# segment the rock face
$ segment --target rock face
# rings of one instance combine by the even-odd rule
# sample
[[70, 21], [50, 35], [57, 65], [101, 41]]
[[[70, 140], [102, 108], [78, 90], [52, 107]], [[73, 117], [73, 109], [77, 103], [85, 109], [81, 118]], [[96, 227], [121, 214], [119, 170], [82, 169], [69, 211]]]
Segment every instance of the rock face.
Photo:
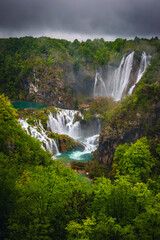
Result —
[[85, 147], [81, 144], [73, 139], [66, 135], [59, 135], [58, 138], [59, 151], [62, 153], [72, 150], [84, 150]]
[[40, 103], [49, 105], [53, 105], [57, 107], [63, 108], [72, 109], [74, 108], [73, 103], [73, 96], [72, 91], [69, 87], [65, 82], [69, 82], [68, 83], [72, 81], [72, 79], [70, 79], [72, 73], [71, 69], [68, 70], [69, 72], [64, 81], [61, 79], [62, 77], [63, 70], [60, 68], [54, 70], [50, 68], [45, 66], [45, 67], [41, 66], [41, 73], [39, 73], [39, 69], [38, 68], [34, 68], [34, 79], [27, 78], [29, 79], [23, 83], [25, 86], [25, 88], [28, 93], [26, 99], [27, 100], [31, 100]]
[[94, 135], [99, 134], [101, 128], [101, 124], [99, 119], [97, 118], [92, 118], [92, 119], [88, 121], [82, 120], [80, 121], [81, 127], [81, 135], [84, 137], [89, 137]]
[[115, 150], [119, 144], [130, 143], [134, 143], [140, 138], [145, 136], [149, 139], [160, 139], [160, 101], [155, 104], [149, 106], [147, 112], [141, 111], [137, 112], [135, 116], [130, 115], [130, 112], [126, 113], [129, 115], [127, 120], [126, 121], [126, 116], [117, 115], [115, 119], [112, 120], [102, 131], [100, 135], [99, 145], [98, 150], [98, 161], [103, 163], [107, 165], [111, 165], [113, 161], [113, 158]]
[[83, 95], [92, 97], [93, 93], [95, 70], [91, 71], [88, 71], [84, 68], [80, 68], [78, 72], [74, 72], [72, 63], [68, 59], [68, 63], [66, 63], [62, 66], [55, 66], [55, 69], [41, 65], [33, 69], [33, 77], [29, 76], [26, 80], [21, 79], [21, 86], [25, 89], [26, 95], [25, 100], [29, 101], [33, 101], [38, 103], [50, 105], [54, 105], [56, 107], [67, 109], [74, 109], [74, 100], [76, 96]]
[[84, 95], [90, 97], [94, 96], [93, 95], [93, 90], [95, 78], [95, 74], [96, 72], [94, 68], [92, 71], [88, 71], [88, 70], [84, 68], [80, 68], [75, 74], [74, 72], [74, 78], [75, 80], [73, 84], [72, 83], [72, 88], [75, 95]]
[[[74, 96], [81, 96], [81, 95], [89, 97], [93, 97], [93, 90], [94, 88], [96, 71], [101, 73], [102, 77], [105, 81], [109, 81], [108, 77], [110, 76], [110, 71], [112, 72], [112, 76], [120, 63], [118, 62], [114, 64], [110, 65], [110, 63], [96, 70], [91, 65], [81, 66], [75, 73], [73, 65], [69, 58], [68, 58], [66, 62], [62, 65], [57, 65], [53, 68], [45, 66], [41, 64], [33, 69], [33, 77], [29, 76], [27, 80], [22, 80], [22, 85], [27, 93], [26, 100], [33, 101], [40, 103], [49, 105], [53, 105], [57, 107], [64, 108], [73, 109], [74, 105], [73, 100]], [[133, 65], [130, 77], [130, 81], [128, 87], [128, 89], [134, 84], [136, 80], [141, 58], [141, 54], [135, 54]]]
[[107, 165], [111, 165], [112, 163], [115, 150], [116, 149], [118, 145], [126, 143], [137, 142], [135, 141], [143, 136], [143, 129], [141, 125], [136, 125], [138, 126], [134, 126], [127, 130], [123, 129], [119, 130], [115, 128], [115, 129], [112, 130], [108, 125], [105, 130], [104, 132], [103, 130], [100, 136], [98, 151], [98, 161], [99, 161]]

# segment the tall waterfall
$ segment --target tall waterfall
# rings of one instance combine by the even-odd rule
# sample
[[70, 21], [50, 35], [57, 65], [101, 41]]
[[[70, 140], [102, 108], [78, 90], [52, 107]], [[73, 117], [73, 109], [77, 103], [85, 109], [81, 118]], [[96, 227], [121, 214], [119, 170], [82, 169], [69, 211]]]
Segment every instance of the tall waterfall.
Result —
[[150, 63], [151, 55], [148, 55], [144, 52], [143, 51], [141, 58], [140, 67], [138, 72], [137, 79], [134, 85], [130, 88], [129, 93], [130, 94], [132, 94], [133, 90], [134, 89], [136, 85], [142, 77], [144, 72], [145, 72], [146, 69], [149, 63]]
[[105, 79], [102, 79], [102, 77], [99, 72], [96, 73], [94, 86], [93, 93], [93, 97], [103, 96], [107, 96], [112, 97], [117, 101], [118, 101], [128, 93], [132, 93], [133, 89], [134, 89], [135, 85], [141, 78], [147, 67], [150, 61], [151, 56], [146, 54], [144, 51], [142, 54], [141, 61], [137, 78], [136, 83], [132, 86], [128, 90], [130, 83], [130, 77], [133, 66], [134, 56], [134, 52], [124, 56], [123, 57], [117, 69], [114, 68], [110, 66], [109, 65], [107, 75]]
[[126, 57], [127, 58], [123, 57], [119, 66], [118, 69], [116, 69], [113, 81], [113, 90], [111, 94], [112, 97], [117, 101], [121, 100], [121, 98], [126, 92], [129, 81], [130, 75], [132, 69], [134, 54], [134, 52], [133, 52]]

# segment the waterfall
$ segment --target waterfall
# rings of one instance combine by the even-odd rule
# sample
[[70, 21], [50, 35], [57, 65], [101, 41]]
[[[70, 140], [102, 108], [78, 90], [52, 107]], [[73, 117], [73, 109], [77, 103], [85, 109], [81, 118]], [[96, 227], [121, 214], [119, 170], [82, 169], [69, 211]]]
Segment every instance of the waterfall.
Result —
[[[85, 146], [85, 150], [83, 152], [81, 151], [77, 151], [73, 152], [71, 158], [77, 160], [82, 158], [85, 154], [93, 152], [97, 148], [100, 129], [101, 125], [99, 119], [97, 122], [94, 133], [91, 133], [88, 137], [88, 134], [84, 134], [84, 129], [82, 132], [82, 127], [80, 121], [75, 121], [75, 117], [79, 117], [83, 118], [83, 117], [79, 111], [59, 109], [57, 107], [57, 113], [55, 114], [50, 112], [48, 116], [47, 126], [47, 130], [55, 133], [68, 135], [69, 136], [74, 139], [77, 140]], [[43, 149], [47, 149], [49, 151], [54, 155], [58, 155], [60, 154], [55, 140], [51, 138], [48, 137], [46, 131], [40, 121], [39, 122], [35, 121], [35, 125], [33, 126], [32, 126], [26, 122], [28, 121], [26, 120], [19, 119], [19, 122], [24, 130], [33, 137], [38, 139], [41, 143], [41, 145]]]
[[106, 92], [107, 92], [105, 84], [100, 74], [100, 73], [97, 72], [95, 78], [94, 88], [93, 95], [94, 98], [100, 96], [106, 96]]
[[129, 91], [128, 92], [128, 88], [130, 83], [130, 77], [133, 65], [134, 57], [134, 52], [131, 52], [130, 54], [123, 56], [119, 65], [116, 69], [112, 66], [108, 66], [107, 73], [105, 79], [102, 79], [102, 77], [99, 72], [96, 72], [96, 73], [93, 92], [93, 97], [104, 96], [102, 97], [108, 96], [114, 98], [114, 100], [119, 101], [123, 97], [129, 92], [131, 94], [132, 93], [135, 86], [141, 78], [147, 67], [150, 61], [151, 56], [146, 54], [147, 53], [143, 52], [142, 55], [138, 73], [136, 81], [134, 85], [130, 87]]
[[79, 140], [85, 147], [85, 153], [87, 152], [91, 152], [95, 150], [97, 146], [98, 142], [99, 132], [100, 132], [101, 124], [99, 120], [98, 121], [98, 126], [96, 131], [94, 132], [97, 133], [92, 136], [86, 137], [84, 135], [84, 130], [82, 133], [81, 125], [79, 121], [75, 121], [75, 116], [78, 115], [82, 118], [84, 118], [83, 117], [79, 111], [71, 110], [58, 109], [58, 113], [56, 114], [49, 113], [49, 119], [47, 123], [47, 129], [59, 134], [65, 134], [71, 137], [76, 140]]
[[99, 135], [100, 134], [95, 134], [97, 135], [94, 135], [85, 139], [84, 142], [84, 143], [86, 147], [85, 148], [85, 152], [91, 152], [95, 151], [98, 145]]
[[133, 90], [134, 89], [136, 85], [142, 77], [144, 72], [145, 72], [146, 69], [149, 63], [150, 63], [151, 55], [148, 55], [144, 52], [143, 51], [141, 58], [140, 67], [138, 72], [137, 79], [134, 85], [130, 88], [129, 93], [130, 94], [132, 94]]
[[[93, 97], [102, 96], [108, 96], [112, 97], [117, 101], [119, 101], [126, 93], [128, 84], [130, 79], [130, 75], [132, 68], [134, 56], [134, 51], [127, 56], [123, 56], [123, 57], [118, 68], [111, 71], [111, 69], [108, 73], [106, 81], [103, 81], [102, 77], [101, 77], [100, 73], [96, 73], [94, 87], [93, 93]], [[98, 83], [99, 81], [99, 85]]]
[[42, 143], [41, 145], [43, 149], [47, 149], [50, 153], [55, 154], [59, 154], [59, 152], [56, 142], [52, 139], [47, 136], [45, 130], [42, 125], [40, 121], [35, 125], [38, 125], [33, 127], [27, 123], [27, 120], [25, 120], [19, 119], [19, 122], [24, 130], [33, 137], [37, 139]]
[[54, 115], [51, 112], [49, 115], [49, 119], [47, 123], [47, 129], [50, 130], [55, 133], [61, 134], [65, 134], [75, 139], [80, 137], [81, 133], [80, 132], [80, 122], [76, 121], [75, 120], [75, 116], [78, 115], [81, 117], [81, 116], [80, 112], [74, 110], [70, 110], [58, 109], [58, 113]]
[[121, 99], [126, 93], [127, 88], [130, 78], [130, 74], [132, 69], [134, 54], [134, 52], [132, 52], [126, 57], [127, 58], [123, 57], [119, 66], [118, 69], [116, 69], [113, 81], [113, 90], [111, 94], [112, 97], [117, 101], [121, 100]]

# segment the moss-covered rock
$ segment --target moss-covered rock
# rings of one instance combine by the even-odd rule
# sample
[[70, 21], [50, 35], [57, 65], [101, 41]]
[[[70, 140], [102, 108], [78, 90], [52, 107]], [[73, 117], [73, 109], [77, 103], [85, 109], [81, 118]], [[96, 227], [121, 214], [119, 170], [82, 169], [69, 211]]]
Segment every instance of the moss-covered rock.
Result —
[[28, 124], [33, 125], [34, 125], [40, 121], [44, 128], [45, 129], [47, 130], [47, 127], [48, 115], [50, 112], [55, 113], [57, 112], [57, 109], [53, 107], [50, 106], [45, 108], [39, 109], [26, 109], [18, 111], [18, 117], [22, 119], [27, 119]]
[[56, 133], [51, 132], [47, 135], [51, 138], [52, 138], [58, 142], [59, 150], [61, 153], [66, 152], [72, 150], [84, 150], [85, 147], [80, 143], [77, 141], [76, 141], [67, 135], [60, 135]]

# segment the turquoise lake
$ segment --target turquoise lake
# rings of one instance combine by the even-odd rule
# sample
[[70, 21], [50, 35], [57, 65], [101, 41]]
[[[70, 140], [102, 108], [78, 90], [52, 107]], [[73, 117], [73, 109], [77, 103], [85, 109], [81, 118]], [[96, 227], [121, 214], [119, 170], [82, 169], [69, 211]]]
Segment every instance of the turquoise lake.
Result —
[[19, 110], [22, 110], [28, 108], [42, 109], [43, 108], [48, 106], [46, 105], [38, 104], [33, 102], [21, 101], [14, 101], [16, 102], [12, 102], [13, 107]]

